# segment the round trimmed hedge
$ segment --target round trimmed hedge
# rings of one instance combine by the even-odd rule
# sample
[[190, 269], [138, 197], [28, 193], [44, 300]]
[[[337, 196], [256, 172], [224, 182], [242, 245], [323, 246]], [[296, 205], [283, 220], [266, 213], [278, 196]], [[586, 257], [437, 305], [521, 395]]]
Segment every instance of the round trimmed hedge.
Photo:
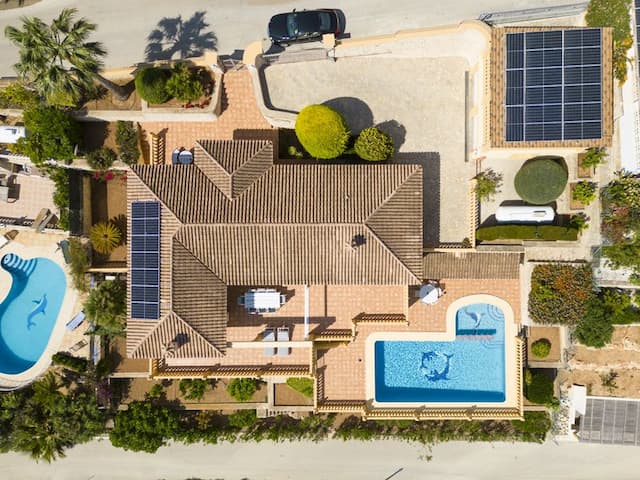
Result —
[[531, 204], [538, 205], [543, 205], [554, 201], [561, 195], [567, 185], [568, 175], [560, 157], [538, 157], [527, 161], [520, 169], [515, 177], [514, 183], [517, 194], [525, 201]]
[[311, 156], [321, 159], [331, 159], [336, 158], [345, 152], [350, 139], [350, 135], [346, 121], [339, 112], [325, 105], [309, 105], [300, 111], [296, 120], [295, 131], [298, 139], [303, 147]]
[[145, 67], [136, 74], [135, 81], [135, 87], [137, 92], [142, 99], [152, 104], [161, 104], [172, 98], [166, 89], [166, 85], [171, 75], [169, 70], [152, 67]]
[[387, 160], [394, 154], [394, 149], [393, 140], [391, 136], [375, 127], [370, 127], [361, 131], [356, 140], [354, 146], [355, 153], [362, 159], [370, 161], [382, 161]]
[[531, 344], [531, 350], [534, 356], [538, 358], [547, 358], [551, 350], [551, 343], [548, 339], [544, 338], [540, 338]]

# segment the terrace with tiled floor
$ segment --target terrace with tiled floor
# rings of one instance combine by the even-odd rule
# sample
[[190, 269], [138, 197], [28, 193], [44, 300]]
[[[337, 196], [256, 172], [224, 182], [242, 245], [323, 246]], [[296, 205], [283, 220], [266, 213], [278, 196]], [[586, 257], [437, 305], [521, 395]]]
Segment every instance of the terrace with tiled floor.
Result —
[[234, 71], [227, 71], [223, 77], [223, 111], [217, 120], [212, 122], [144, 122], [140, 124], [144, 134], [145, 144], [150, 145], [150, 133], [162, 133], [165, 140], [165, 163], [171, 163], [171, 153], [176, 148], [184, 148], [188, 150], [193, 148], [197, 140], [206, 139], [270, 139], [276, 141], [277, 133], [263, 117], [258, 108], [255, 98], [250, 76], [246, 69]]
[[484, 294], [494, 295], [508, 302], [514, 311], [514, 322], [519, 323], [520, 302], [519, 293], [519, 282], [515, 280], [502, 280], [488, 279], [478, 280], [460, 279], [452, 280], [443, 279], [442, 283], [446, 286], [447, 293], [434, 305], [426, 305], [416, 301], [409, 309], [409, 324], [405, 326], [400, 324], [364, 324], [358, 325], [356, 338], [353, 342], [318, 352], [318, 373], [324, 400], [366, 400], [365, 355], [365, 345], [367, 337], [373, 332], [423, 332], [446, 331], [445, 318], [447, 309], [452, 302], [467, 295]]
[[42, 208], [47, 208], [56, 213], [58, 210], [53, 203], [53, 195], [55, 192], [55, 184], [48, 178], [36, 176], [9, 174], [9, 202], [0, 202], [0, 217], [18, 218], [35, 219]]

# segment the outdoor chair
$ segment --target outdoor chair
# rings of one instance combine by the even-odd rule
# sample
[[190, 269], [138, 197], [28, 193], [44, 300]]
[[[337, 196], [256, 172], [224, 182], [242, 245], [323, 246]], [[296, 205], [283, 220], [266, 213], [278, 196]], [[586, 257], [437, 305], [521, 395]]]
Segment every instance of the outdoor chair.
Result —
[[240, 296], [239, 296], [237, 300], [237, 304], [240, 306], [245, 306], [245, 299], [244, 295]]
[[76, 352], [87, 345], [88, 344], [86, 340], [81, 340], [69, 348], [69, 352], [75, 353]]
[[86, 317], [84, 311], [81, 311], [71, 319], [66, 325], [67, 330], [72, 331], [79, 327], [84, 321]]
[[[267, 328], [264, 332], [263, 337], [263, 341], [266, 342], [274, 342], [275, 340], [275, 333], [273, 328]], [[264, 349], [264, 355], [270, 357], [275, 355], [276, 351], [275, 347], [269, 346]]]
[[[277, 338], [276, 336], [278, 342], [286, 342], [290, 341], [289, 331], [289, 327], [279, 327], [277, 330]], [[280, 345], [277, 349], [277, 356], [286, 356], [290, 355], [291, 351], [290, 347], [280, 347]]]

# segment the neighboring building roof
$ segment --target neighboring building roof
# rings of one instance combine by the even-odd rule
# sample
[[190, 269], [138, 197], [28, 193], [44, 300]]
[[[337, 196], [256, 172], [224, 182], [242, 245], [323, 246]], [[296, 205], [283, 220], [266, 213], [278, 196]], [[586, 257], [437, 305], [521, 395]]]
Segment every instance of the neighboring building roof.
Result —
[[[232, 141], [199, 141], [196, 146], [194, 165], [142, 165], [133, 167], [134, 174], [128, 180], [128, 201], [158, 200], [161, 204], [160, 321], [130, 319], [131, 330], [128, 335], [128, 352], [133, 357], [159, 358], [167, 354], [168, 345], [176, 345], [176, 335], [188, 326], [187, 336], [199, 344], [190, 346], [189, 352], [211, 357], [223, 355], [226, 347], [227, 285], [238, 285], [342, 284], [403, 285], [420, 284], [422, 279], [422, 168], [417, 165], [273, 165], [273, 146], [267, 141], [236, 140]], [[170, 354], [178, 357], [186, 355], [181, 346]]]
[[426, 254], [423, 260], [424, 268], [423, 272], [424, 278], [434, 279], [518, 279], [521, 257], [520, 253], [468, 252], [451, 253], [445, 252], [435, 252]]

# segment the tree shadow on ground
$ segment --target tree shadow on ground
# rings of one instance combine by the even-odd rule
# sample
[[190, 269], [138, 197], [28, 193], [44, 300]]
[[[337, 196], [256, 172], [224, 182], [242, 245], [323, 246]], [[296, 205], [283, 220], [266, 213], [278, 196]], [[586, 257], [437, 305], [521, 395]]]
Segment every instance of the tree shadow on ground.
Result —
[[373, 125], [373, 114], [370, 108], [365, 102], [358, 98], [352, 97], [339, 97], [323, 102], [323, 104], [335, 109], [343, 115], [347, 123], [352, 135], [357, 135], [360, 131]]
[[389, 121], [382, 122], [375, 126], [392, 137], [394, 145], [394, 148], [398, 151], [400, 147], [404, 144], [406, 136], [406, 128], [401, 124], [395, 120], [387, 120]]
[[206, 31], [209, 25], [205, 20], [206, 11], [197, 11], [189, 19], [183, 20], [182, 15], [175, 17], [165, 17], [161, 19], [156, 27], [147, 37], [148, 43], [145, 49], [145, 59], [150, 62], [159, 60], [182, 59], [201, 56], [205, 50], [216, 50], [217, 42], [217, 36], [212, 31]]

